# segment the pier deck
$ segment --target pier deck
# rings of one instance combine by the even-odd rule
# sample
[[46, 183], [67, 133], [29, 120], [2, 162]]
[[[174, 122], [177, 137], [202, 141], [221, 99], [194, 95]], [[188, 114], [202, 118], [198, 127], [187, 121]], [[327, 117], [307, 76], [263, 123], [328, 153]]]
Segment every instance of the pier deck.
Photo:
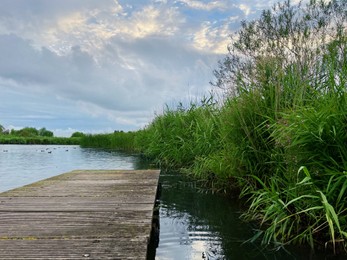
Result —
[[116, 170], [81, 170], [67, 173], [12, 190], [0, 194], [0, 259], [145, 259], [152, 225], [152, 217], [159, 176], [159, 170], [122, 171]]

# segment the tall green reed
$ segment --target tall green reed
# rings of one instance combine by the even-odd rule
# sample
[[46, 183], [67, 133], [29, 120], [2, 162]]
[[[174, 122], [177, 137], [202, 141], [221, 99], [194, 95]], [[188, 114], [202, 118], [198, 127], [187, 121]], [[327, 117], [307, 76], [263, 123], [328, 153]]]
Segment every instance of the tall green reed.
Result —
[[182, 103], [175, 109], [166, 108], [163, 114], [156, 117], [152, 123], [140, 133], [136, 139], [137, 143], [142, 144], [144, 154], [150, 157], [156, 158], [157, 162], [163, 167], [190, 168], [198, 158], [204, 157], [217, 150], [220, 149], [219, 134], [218, 128], [220, 124], [218, 116], [218, 109], [215, 104], [212, 97], [207, 99], [203, 99], [201, 103], [191, 103], [188, 107], [184, 107]]
[[309, 244], [313, 249], [319, 245], [326, 248], [329, 247], [335, 251], [336, 243], [342, 244], [342, 248], [347, 237], [346, 228], [346, 203], [342, 198], [346, 196], [347, 182], [347, 176], [345, 172], [325, 172], [328, 181], [323, 184], [322, 180], [315, 180], [305, 166], [301, 167], [297, 174], [297, 178], [295, 182], [289, 182], [282, 178], [274, 176], [267, 185], [262, 180], [255, 176], [253, 176], [255, 180], [259, 182], [261, 188], [252, 191], [249, 199], [250, 205], [247, 211], [243, 214], [243, 218], [249, 221], [256, 221], [260, 223], [262, 228], [255, 235], [251, 240], [251, 242], [261, 236], [263, 245], [282, 246], [288, 244]]
[[127, 151], [136, 151], [139, 149], [138, 148], [135, 144], [135, 137], [136, 133], [135, 132], [131, 132], [115, 131], [114, 133], [108, 134], [102, 134], [86, 135], [80, 138], [81, 139], [80, 144], [83, 147], [104, 148], [109, 149], [113, 149]]
[[[347, 151], [347, 135], [346, 126], [347, 122], [346, 89], [346, 42], [333, 42], [329, 44], [328, 50], [316, 64], [315, 75], [310, 75], [306, 81], [296, 84], [295, 66], [291, 66], [285, 72], [283, 77], [275, 80], [281, 83], [280, 93], [276, 97], [283, 99], [271, 104], [280, 104], [279, 109], [274, 113], [265, 113], [263, 118], [267, 125], [269, 155], [276, 155], [276, 162], [270, 171], [249, 171], [249, 175], [242, 179], [246, 181], [241, 195], [249, 199], [249, 209], [244, 215], [245, 219], [259, 221], [263, 228], [256, 234], [255, 238], [261, 237], [264, 244], [282, 245], [292, 243], [308, 243], [312, 248], [321, 243], [322, 246], [330, 247], [335, 251], [337, 244], [344, 250], [346, 243], [346, 206], [342, 198], [346, 195], [347, 183], [346, 169]], [[266, 164], [271, 162], [271, 156], [263, 158]], [[266, 83], [264, 89], [269, 88], [270, 84]], [[266, 101], [266, 96], [262, 94], [262, 99]], [[253, 169], [248, 166], [247, 170]]]

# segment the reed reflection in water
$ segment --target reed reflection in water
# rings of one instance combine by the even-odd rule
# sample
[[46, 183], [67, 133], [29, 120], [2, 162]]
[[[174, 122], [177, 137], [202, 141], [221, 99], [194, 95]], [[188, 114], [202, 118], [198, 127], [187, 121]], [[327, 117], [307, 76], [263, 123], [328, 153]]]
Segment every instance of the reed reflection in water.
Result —
[[242, 208], [239, 201], [219, 195], [207, 193], [196, 186], [195, 182], [179, 174], [162, 172], [160, 178], [162, 187], [160, 201], [160, 208], [159, 212], [160, 220], [160, 238], [159, 245], [156, 251], [156, 260], [173, 260], [230, 259], [262, 259], [271, 260], [279, 259], [283, 260], [290, 259], [341, 259], [341, 258], [329, 256], [322, 252], [317, 251], [314, 253], [307, 247], [299, 248], [297, 247], [283, 248], [279, 250], [266, 250], [260, 246], [259, 242], [251, 243], [246, 241], [254, 235], [254, 228], [251, 224], [243, 222], [240, 219]]
[[250, 232], [243, 228], [239, 219], [239, 211], [237, 206], [225, 201], [225, 198], [219, 196], [208, 194], [198, 190], [195, 183], [177, 174], [162, 173], [160, 180], [162, 186], [162, 190], [160, 200], [160, 239], [159, 246], [156, 252], [156, 259], [160, 260], [173, 259], [205, 259], [228, 259], [226, 255], [228, 250], [231, 249], [230, 245], [225, 246], [224, 236], [227, 236], [228, 242], [236, 245], [240, 250], [242, 242], [246, 239]]

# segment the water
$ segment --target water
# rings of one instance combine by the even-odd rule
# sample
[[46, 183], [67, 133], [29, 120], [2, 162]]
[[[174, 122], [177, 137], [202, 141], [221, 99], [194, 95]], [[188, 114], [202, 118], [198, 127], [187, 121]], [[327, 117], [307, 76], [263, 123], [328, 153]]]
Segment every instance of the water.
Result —
[[159, 213], [160, 219], [160, 237], [159, 246], [156, 251], [156, 260], [168, 260], [175, 259], [179, 260], [226, 259], [262, 259], [271, 260], [279, 259], [283, 260], [292, 259], [346, 259], [346, 256], [342, 257], [334, 257], [324, 252], [313, 252], [308, 248], [293, 247], [279, 250], [266, 250], [258, 243], [244, 242], [254, 235], [254, 229], [250, 224], [242, 222], [240, 219], [242, 205], [237, 204], [242, 203], [224, 196], [210, 194], [200, 188], [192, 181], [179, 174], [161, 172], [160, 180], [162, 187]]
[[83, 169], [133, 169], [137, 168], [138, 158], [134, 156], [114, 151], [92, 149], [86, 148], [81, 148], [77, 146], [47, 145], [0, 145], [0, 192], [18, 187], [60, 174], [74, 170]]
[[[162, 172], [160, 177], [161, 191], [159, 214], [160, 220], [160, 230], [159, 245], [156, 251], [155, 260], [239, 259], [338, 259], [317, 251], [314, 255], [306, 248], [291, 248], [286, 250], [272, 251], [263, 250], [257, 243], [243, 243], [253, 235], [253, 228], [239, 219], [241, 206], [236, 201], [222, 196], [209, 194], [198, 188], [195, 183], [181, 175]], [[140, 160], [138, 156], [107, 150], [81, 148], [77, 146], [41, 145], [0, 145], [0, 192], [18, 187], [66, 172], [79, 169], [143, 169], [148, 168], [148, 164]]]

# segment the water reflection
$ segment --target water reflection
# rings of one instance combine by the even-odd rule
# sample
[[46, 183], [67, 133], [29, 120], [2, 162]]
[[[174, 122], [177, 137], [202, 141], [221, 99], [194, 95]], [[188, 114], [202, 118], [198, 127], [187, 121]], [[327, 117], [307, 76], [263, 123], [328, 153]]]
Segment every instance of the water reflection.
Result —
[[272, 259], [342, 259], [344, 258], [333, 257], [321, 252], [312, 253], [308, 248], [301, 248], [295, 247], [273, 251], [265, 250], [261, 248], [259, 244], [253, 243], [245, 243], [253, 234], [252, 228], [249, 224], [245, 223], [240, 220], [241, 206], [235, 201], [222, 196], [209, 194], [200, 191], [193, 182], [177, 174], [161, 172], [160, 181], [162, 184], [162, 189], [160, 201], [160, 237], [159, 246], [156, 251], [156, 255], [155, 259], [159, 260], [186, 259]]
[[227, 250], [232, 247], [223, 245], [223, 234], [228, 234], [228, 240], [233, 243], [236, 243], [240, 250], [242, 241], [249, 236], [249, 232], [240, 226], [239, 215], [238, 210], [235, 205], [228, 203], [218, 196], [212, 196], [198, 191], [193, 182], [187, 180], [176, 174], [168, 174], [162, 173], [160, 180], [162, 184], [160, 215], [160, 238], [159, 247], [156, 253], [156, 259], [205, 259], [226, 259]]

